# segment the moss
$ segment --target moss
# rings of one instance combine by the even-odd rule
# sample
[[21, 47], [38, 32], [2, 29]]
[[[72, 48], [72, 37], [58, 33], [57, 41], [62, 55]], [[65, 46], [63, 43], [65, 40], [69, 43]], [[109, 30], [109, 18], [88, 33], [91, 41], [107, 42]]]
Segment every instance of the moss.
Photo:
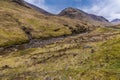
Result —
[[14, 28], [10, 30], [4, 29], [0, 29], [0, 34], [1, 32], [0, 37], [0, 46], [9, 46], [13, 44], [20, 44], [28, 41], [28, 39], [24, 32], [21, 32], [23, 31], [18, 28]]
[[97, 28], [91, 33], [108, 33], [111, 32], [109, 33], [114, 32], [120, 32], [120, 30], [112, 28], [106, 27], [99, 27], [101, 28]]
[[14, 56], [18, 56], [29, 55], [37, 49], [32, 48], [32, 49], [21, 50], [15, 53]]
[[[60, 24], [51, 22], [51, 21], [48, 22], [47, 20], [43, 20], [33, 19], [27, 19], [28, 23], [32, 25], [30, 26], [34, 26], [33, 29], [33, 30], [32, 34], [34, 38], [41, 38], [54, 37], [60, 36], [67, 35], [71, 34], [71, 31], [67, 28]], [[56, 31], [56, 29], [58, 29], [59, 27], [59, 30]]]
[[[100, 47], [99, 51], [95, 52], [97, 53], [93, 55], [91, 60], [89, 61], [92, 62], [92, 67], [91, 69], [97, 69], [101, 72], [98, 72], [100, 75], [102, 71], [103, 78], [108, 80], [108, 79], [112, 80], [113, 79], [118, 80], [120, 77], [117, 75], [119, 75], [120, 67], [120, 61], [119, 63], [120, 56], [119, 52], [120, 52], [119, 50], [120, 46], [120, 40], [119, 38], [115, 39], [117, 38], [113, 39], [112, 39], [105, 42], [100, 45]], [[86, 72], [87, 75], [89, 72]], [[91, 70], [89, 71], [93, 72]]]

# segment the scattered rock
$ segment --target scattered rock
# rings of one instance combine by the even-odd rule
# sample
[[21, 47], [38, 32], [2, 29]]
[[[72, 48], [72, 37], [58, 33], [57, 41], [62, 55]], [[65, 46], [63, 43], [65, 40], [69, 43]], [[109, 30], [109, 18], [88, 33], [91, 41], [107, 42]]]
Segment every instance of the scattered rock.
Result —
[[5, 49], [1, 47], [0, 50], [0, 52], [4, 50]]
[[36, 60], [37, 58], [38, 57], [33, 57], [30, 59]]
[[31, 41], [32, 39], [32, 34], [31, 33], [32, 29], [30, 28], [28, 28], [24, 26], [23, 25], [21, 29], [26, 33], [26, 34]]
[[91, 53], [94, 53], [96, 51], [93, 49], [91, 49]]
[[57, 29], [53, 30], [56, 32], [60, 30], [59, 28]]
[[11, 69], [11, 67], [7, 65], [5, 65], [1, 67], [3, 68], [1, 69]]
[[45, 80], [52, 80], [50, 77], [46, 77]]
[[84, 46], [83, 49], [92, 48], [94, 47], [91, 46]]

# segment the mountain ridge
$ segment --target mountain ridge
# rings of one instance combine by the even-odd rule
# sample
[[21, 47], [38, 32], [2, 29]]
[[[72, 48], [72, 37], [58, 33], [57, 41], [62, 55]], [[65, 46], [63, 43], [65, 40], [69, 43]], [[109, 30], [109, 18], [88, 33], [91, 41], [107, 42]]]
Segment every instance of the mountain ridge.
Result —
[[[89, 14], [79, 9], [70, 7], [63, 9], [60, 13], [56, 14], [49, 13], [49, 12], [41, 8], [37, 7], [36, 6], [29, 3], [23, 0], [18, 1], [20, 0], [12, 0], [15, 2], [22, 3], [27, 6], [34, 9], [39, 12], [45, 15], [54, 16], [65, 16], [72, 19], [73, 17], [73, 19], [77, 19], [89, 22], [91, 23], [91, 22], [95, 24], [96, 25], [98, 24], [101, 25], [111, 25], [111, 23], [106, 19], [102, 16], [97, 16], [93, 14]], [[98, 23], [96, 24], [94, 23]]]
[[55, 15], [41, 8], [29, 3], [25, 1], [24, 1], [28, 6], [36, 10], [37, 11], [42, 13], [46, 15], [53, 16]]
[[69, 18], [82, 20], [90, 22], [94, 22], [92, 23], [97, 22], [108, 24], [110, 24], [108, 20], [101, 16], [97, 16], [93, 14], [89, 14], [83, 11], [76, 8], [69, 7], [64, 9], [57, 15], [62, 16], [69, 17]]
[[115, 25], [116, 25], [120, 24], [120, 19], [117, 18], [117, 19], [112, 20], [111, 23]]

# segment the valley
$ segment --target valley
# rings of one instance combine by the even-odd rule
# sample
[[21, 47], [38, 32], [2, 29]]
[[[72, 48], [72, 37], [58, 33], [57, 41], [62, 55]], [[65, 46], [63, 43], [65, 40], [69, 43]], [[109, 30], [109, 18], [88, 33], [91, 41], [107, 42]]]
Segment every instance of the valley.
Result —
[[57, 15], [52, 14], [44, 10], [22, 0], [1, 0], [0, 3], [0, 80], [120, 80], [120, 32], [119, 25], [113, 25], [103, 17], [90, 14], [84, 12], [80, 10], [73, 8], [67, 8]]

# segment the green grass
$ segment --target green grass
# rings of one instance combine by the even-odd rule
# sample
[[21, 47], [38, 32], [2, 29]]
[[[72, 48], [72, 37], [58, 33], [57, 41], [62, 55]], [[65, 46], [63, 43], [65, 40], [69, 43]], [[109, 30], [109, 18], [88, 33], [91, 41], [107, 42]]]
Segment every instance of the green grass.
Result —
[[[24, 26], [29, 29], [31, 30], [32, 38], [40, 38], [38, 39], [44, 38], [48, 38], [61, 36], [68, 35], [72, 34], [71, 28], [70, 30], [69, 27], [73, 27], [73, 29], [79, 30], [74, 26], [79, 23], [81, 24], [79, 25], [84, 25], [81, 21], [75, 20], [77, 21], [74, 21], [70, 19], [65, 18], [61, 18], [54, 16], [46, 16], [32, 9], [27, 8], [23, 6], [18, 5], [18, 4], [7, 1], [2, 1], [4, 0], [0, 1], [0, 19], [0, 33], [1, 31], [0, 40], [0, 46], [6, 46], [14, 44], [20, 44], [25, 42], [29, 40], [28, 39], [25, 33], [21, 29], [22, 26]], [[70, 26], [65, 26], [64, 24], [68, 24]], [[86, 28], [90, 25], [87, 25], [83, 27], [87, 27]]]
[[[97, 72], [98, 69], [98, 74], [99, 74], [103, 75], [99, 78], [102, 79], [103, 77], [103, 80], [105, 79], [108, 80], [118, 80], [120, 79], [119, 75], [120, 77], [120, 49], [119, 51], [120, 45], [120, 39], [118, 38], [116, 39], [112, 39], [105, 42], [101, 44], [100, 49], [94, 54], [92, 56], [90, 61], [92, 64], [91, 70], [89, 72], [85, 72], [87, 73], [85, 74], [90, 73], [96, 69], [95, 75]], [[96, 75], [97, 79], [99, 76], [97, 77]], [[89, 75], [90, 77], [90, 74]]]
[[30, 19], [25, 20], [29, 23], [29, 26], [30, 24], [33, 28], [33, 30], [32, 34], [34, 38], [43, 38], [52, 37], [56, 37], [60, 36], [67, 35], [71, 34], [71, 31], [69, 29], [58, 23], [54, 23], [50, 21], [44, 20], [44, 19], [40, 21], [41, 20], [32, 18]]
[[[64, 43], [60, 43], [52, 44], [42, 48], [37, 48], [24, 50], [12, 53], [12, 54], [3, 58], [0, 58], [0, 66], [2, 66], [6, 64], [13, 68], [14, 69], [8, 69], [2, 70], [2, 74], [7, 75], [11, 74], [12, 75], [7, 77], [13, 77], [10, 79], [13, 79], [17, 77], [15, 74], [18, 74], [22, 76], [23, 74], [28, 72], [34, 75], [25, 76], [24, 79], [30, 77], [34, 80], [35, 79], [37, 80], [46, 78], [47, 77], [54, 78], [57, 80], [67, 80], [71, 79], [80, 80], [80, 79], [87, 80], [98, 80], [96, 79], [105, 80], [118, 80], [120, 79], [119, 74], [120, 76], [120, 60], [119, 62], [120, 56], [119, 52], [120, 44], [120, 39], [118, 38], [113, 38], [115, 39], [108, 40], [104, 42], [91, 43], [86, 43], [86, 45], [90, 45], [94, 47], [96, 51], [95, 53], [90, 53], [91, 49], [87, 49], [83, 50], [82, 47], [84, 45], [81, 45], [77, 43], [68, 44]], [[14, 75], [13, 73], [14, 71], [16, 71]], [[35, 76], [35, 75], [40, 75], [36, 77]], [[44, 62], [40, 63], [38, 63], [42, 61]], [[16, 59], [18, 59], [17, 63], [16, 60]], [[5, 79], [4, 75], [3, 78], [4, 79]], [[34, 56], [34, 60], [33, 58]]]
[[[100, 27], [98, 28], [97, 28], [93, 31], [87, 34], [82, 35], [82, 37], [79, 35], [75, 35], [61, 41], [39, 48], [32, 48], [10, 52], [3, 56], [0, 56], [0, 69], [1, 75], [0, 80], [14, 80], [18, 79], [25, 80], [43, 80], [47, 78], [48, 77], [55, 80], [120, 80], [120, 34], [110, 35], [109, 34], [115, 33], [119, 33], [119, 30], [114, 29], [110, 28]], [[28, 9], [22, 6], [17, 5], [14, 3], [10, 3], [6, 1], [0, 1], [0, 33], [0, 46], [6, 46], [16, 44], [21, 44], [28, 41], [27, 35], [25, 33], [21, 28], [23, 26], [31, 30], [32, 37], [35, 38], [46, 38], [55, 37], [59, 36], [72, 34], [71, 30], [69, 28], [71, 27], [76, 30], [81, 29], [79, 27], [83, 25], [87, 28], [88, 27], [93, 28], [92, 25], [86, 23], [86, 25], [81, 22], [82, 21], [68, 19], [63, 17], [59, 18], [55, 16], [46, 16], [35, 11], [31, 9]], [[90, 42], [85, 42], [80, 40], [82, 40], [96, 38], [95, 34], [102, 34], [99, 36], [100, 35], [96, 36], [99, 37], [104, 34], [105, 32], [108, 38], [102, 41]], [[78, 28], [74, 25], [79, 24], [77, 23], [81, 24]], [[85, 46], [90, 46], [93, 48], [86, 48], [84, 49]], [[6, 68], [3, 66], [7, 65], [11, 68]], [[94, 51], [92, 54], [92, 49], [94, 49]], [[67, 26], [64, 25], [67, 23]]]
[[[1, 74], [3, 75], [3, 80], [8, 78], [9, 79], [13, 80], [18, 77], [22, 76], [23, 80], [30, 79], [35, 80], [33, 79], [40, 80], [38, 79], [42, 80], [46, 78], [47, 77], [57, 80], [68, 80], [72, 79], [79, 80], [99, 80], [97, 79], [104, 80], [119, 80], [120, 78], [120, 56], [119, 52], [120, 44], [120, 36], [118, 35], [113, 35], [114, 37], [109, 39], [109, 40], [94, 42], [74, 42], [74, 38], [76, 40], [77, 37], [78, 41], [80, 37], [79, 36], [75, 36], [71, 38], [68, 38], [59, 42], [49, 45], [44, 46], [46, 47], [38, 48], [32, 48], [15, 52], [11, 52], [10, 55], [5, 56], [0, 58], [0, 67], [5, 66], [3, 65], [8, 65], [13, 69], [7, 69], [1, 70]], [[92, 50], [93, 49], [96, 51], [93, 53], [91, 53], [91, 48], [89, 48], [83, 49], [83, 46], [92, 46]], [[25, 75], [24, 77], [21, 75]], [[40, 75], [38, 76], [35, 75]]]

